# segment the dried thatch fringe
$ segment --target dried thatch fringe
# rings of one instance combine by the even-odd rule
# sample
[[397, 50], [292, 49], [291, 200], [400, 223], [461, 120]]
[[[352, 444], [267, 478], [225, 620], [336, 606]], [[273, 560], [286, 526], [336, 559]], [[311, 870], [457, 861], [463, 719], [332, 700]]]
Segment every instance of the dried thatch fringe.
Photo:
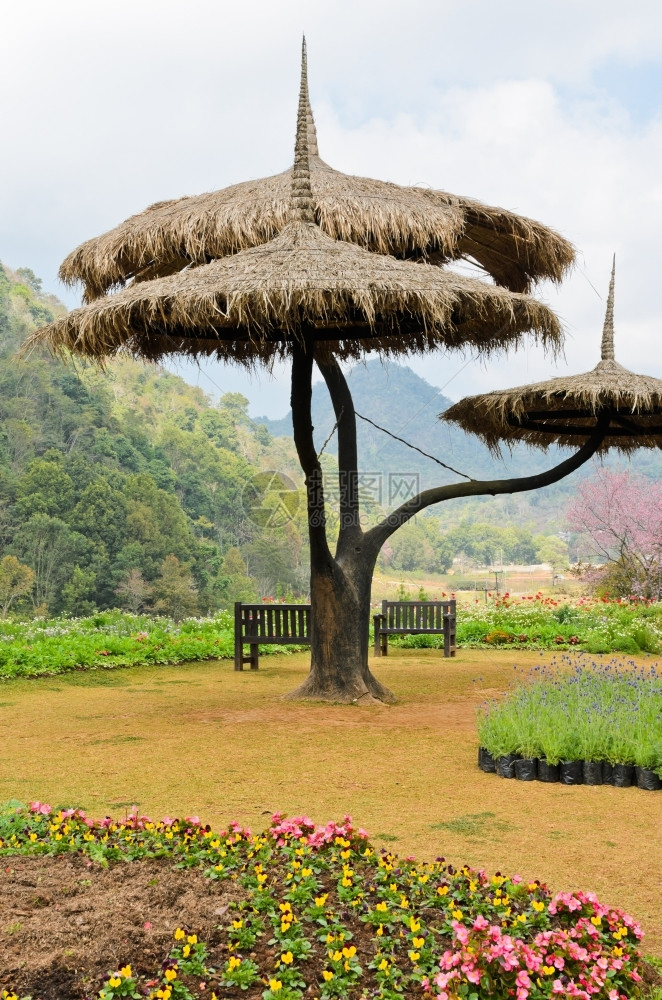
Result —
[[373, 349], [392, 356], [443, 347], [475, 346], [488, 353], [515, 343], [528, 331], [547, 347], [559, 348], [563, 337], [554, 312], [535, 299], [428, 265], [401, 261], [328, 238], [313, 223], [291, 222], [272, 242], [170, 277], [137, 283], [77, 310], [33, 335], [32, 342], [100, 359], [121, 350], [143, 358], [158, 359], [171, 354], [210, 355], [243, 363], [268, 362], [287, 353], [292, 340], [308, 335], [320, 341], [318, 351], [329, 351], [342, 358], [356, 358]]
[[[527, 292], [535, 281], [546, 277], [559, 282], [575, 258], [572, 244], [547, 227], [524, 217], [441, 191], [410, 187], [349, 175], [336, 171], [319, 158], [314, 122], [307, 91], [307, 68], [304, 42], [301, 79], [305, 84], [314, 219], [331, 238], [352, 242], [369, 250], [402, 258], [423, 258], [437, 265], [460, 257], [472, 258], [500, 284], [514, 291]], [[60, 278], [68, 284], [84, 283], [84, 301], [90, 301], [133, 279], [145, 280], [174, 274], [191, 264], [199, 265], [269, 241], [282, 231], [288, 220], [292, 168], [275, 176], [234, 185], [216, 192], [157, 203], [98, 238], [87, 241], [69, 255], [60, 268]]]
[[545, 449], [552, 444], [575, 447], [585, 442], [595, 427], [598, 413], [605, 410], [611, 414], [609, 430], [599, 450], [604, 452], [613, 447], [627, 454], [639, 447], [662, 447], [662, 380], [632, 373], [615, 361], [613, 317], [615, 270], [615, 261], [612, 270], [602, 341], [602, 359], [594, 369], [586, 374], [560, 377], [543, 382], [466, 398], [451, 407], [439, 416], [479, 436], [495, 454], [500, 454], [500, 444], [522, 442]]

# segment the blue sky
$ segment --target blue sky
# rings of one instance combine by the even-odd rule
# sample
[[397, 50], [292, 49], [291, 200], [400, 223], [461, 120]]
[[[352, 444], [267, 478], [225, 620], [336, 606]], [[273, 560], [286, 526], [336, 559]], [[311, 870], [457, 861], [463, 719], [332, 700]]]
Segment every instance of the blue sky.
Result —
[[[301, 31], [308, 36], [311, 92], [323, 158], [340, 170], [407, 183], [424, 183], [507, 207], [545, 222], [570, 237], [580, 252], [577, 268], [560, 289], [544, 285], [538, 293], [558, 311], [567, 328], [566, 364], [555, 364], [531, 347], [487, 365], [452, 355], [412, 360], [412, 367], [454, 397], [591, 367], [595, 364], [612, 252], [617, 251], [617, 347], [630, 367], [662, 377], [662, 315], [657, 291], [662, 220], [662, 5], [656, 0], [536, 0], [338, 0], [334, 3], [261, 0], [114, 0], [113, 4], [78, 0], [24, 0], [4, 12], [0, 56], [5, 154], [0, 162], [0, 259], [11, 267], [30, 266], [71, 306], [78, 300], [57, 283], [57, 265], [72, 248], [157, 200], [203, 191], [278, 171], [291, 163]], [[247, 387], [256, 411], [278, 416], [288, 407], [286, 372]], [[186, 376], [212, 391], [246, 388], [245, 378], [234, 369], [206, 363]]]

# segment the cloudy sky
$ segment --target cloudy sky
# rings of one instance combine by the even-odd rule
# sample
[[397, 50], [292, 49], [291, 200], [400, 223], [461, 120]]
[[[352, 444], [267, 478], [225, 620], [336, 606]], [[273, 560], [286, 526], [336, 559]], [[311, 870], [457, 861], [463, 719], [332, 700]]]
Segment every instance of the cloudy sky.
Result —
[[[310, 86], [322, 157], [339, 170], [410, 184], [424, 184], [500, 205], [540, 220], [564, 233], [580, 250], [576, 269], [560, 289], [543, 285], [538, 293], [558, 311], [567, 330], [566, 362], [554, 364], [533, 347], [486, 364], [453, 354], [412, 360], [411, 366], [451, 398], [592, 367], [596, 363], [612, 252], [617, 252], [617, 357], [630, 368], [662, 377], [662, 279], [662, 4], [654, 0], [456, 0], [166, 0], [23, 0], [4, 9], [0, 39], [3, 151], [0, 160], [0, 259], [11, 267], [29, 266], [72, 307], [79, 299], [56, 280], [59, 263], [72, 248], [155, 201], [204, 191], [282, 170], [292, 159], [301, 33], [308, 38]], [[180, 371], [211, 392], [240, 389], [253, 397], [252, 413], [279, 416], [288, 408], [285, 372], [248, 383], [235, 369], [207, 363]]]

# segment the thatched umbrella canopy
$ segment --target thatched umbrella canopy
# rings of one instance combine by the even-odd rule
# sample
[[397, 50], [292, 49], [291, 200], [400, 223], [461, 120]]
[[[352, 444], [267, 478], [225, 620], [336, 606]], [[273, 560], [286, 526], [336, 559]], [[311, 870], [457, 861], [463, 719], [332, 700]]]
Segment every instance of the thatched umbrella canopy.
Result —
[[459, 276], [429, 264], [398, 260], [328, 236], [316, 222], [312, 192], [307, 132], [308, 102], [304, 75], [300, 94], [294, 169], [289, 181], [289, 220], [274, 240], [168, 277], [136, 282], [119, 292], [99, 298], [36, 333], [31, 341], [101, 360], [121, 350], [151, 360], [170, 355], [212, 356], [251, 365], [291, 353], [293, 345], [314, 341], [317, 359], [359, 357], [368, 349], [392, 355], [423, 351], [439, 346], [459, 347], [470, 344], [485, 352], [515, 343], [528, 331], [548, 347], [560, 346], [561, 330], [553, 312], [536, 300], [480, 280]]
[[481, 437], [493, 452], [498, 453], [500, 444], [522, 442], [546, 449], [553, 443], [562, 446], [577, 446], [585, 443], [595, 430], [599, 416], [609, 417], [608, 429], [599, 450], [604, 452], [613, 447], [627, 454], [639, 447], [662, 447], [662, 380], [633, 373], [615, 361], [613, 320], [615, 263], [612, 270], [602, 341], [601, 359], [594, 369], [585, 374], [559, 377], [538, 383], [466, 398], [451, 407], [439, 416]]
[[[475, 260], [498, 284], [514, 291], [527, 292], [535, 281], [546, 277], [559, 282], [574, 259], [573, 246], [552, 230], [532, 220], [479, 202], [439, 191], [347, 175], [330, 167], [319, 157], [315, 128], [305, 83], [313, 218], [327, 235], [368, 249], [400, 258], [424, 259], [438, 265], [462, 257]], [[131, 280], [149, 280], [177, 273], [190, 264], [199, 265], [272, 240], [288, 224], [292, 167], [277, 175], [235, 185], [210, 193], [155, 204], [99, 237], [86, 242], [69, 255], [60, 268], [60, 279], [69, 284], [83, 283], [85, 301], [90, 301]], [[305, 41], [301, 74], [306, 78]]]

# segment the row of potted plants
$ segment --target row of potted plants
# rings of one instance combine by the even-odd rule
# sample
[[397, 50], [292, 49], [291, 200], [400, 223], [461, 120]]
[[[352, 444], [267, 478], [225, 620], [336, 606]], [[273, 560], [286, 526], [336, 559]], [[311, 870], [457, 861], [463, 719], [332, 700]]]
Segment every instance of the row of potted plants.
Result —
[[653, 791], [662, 790], [662, 779], [657, 772], [652, 769], [629, 764], [613, 763], [607, 760], [576, 760], [551, 763], [544, 758], [527, 758], [515, 753], [494, 757], [485, 747], [480, 747], [478, 754], [478, 765], [485, 773], [494, 773], [503, 778], [531, 781], [536, 780], [548, 783], [558, 782], [568, 785], [610, 785], [623, 788], [635, 786], [641, 789]]
[[659, 789], [662, 778], [662, 676], [655, 663], [644, 666], [615, 659], [606, 663], [564, 654], [525, 672], [514, 666], [510, 690], [503, 697], [491, 699], [479, 707], [477, 715], [478, 743], [491, 756], [482, 758], [488, 767], [507, 777], [515, 776], [514, 768], [517, 762], [517, 776], [525, 780], [562, 780], [568, 783], [613, 783], [621, 787], [636, 783], [641, 787]]

